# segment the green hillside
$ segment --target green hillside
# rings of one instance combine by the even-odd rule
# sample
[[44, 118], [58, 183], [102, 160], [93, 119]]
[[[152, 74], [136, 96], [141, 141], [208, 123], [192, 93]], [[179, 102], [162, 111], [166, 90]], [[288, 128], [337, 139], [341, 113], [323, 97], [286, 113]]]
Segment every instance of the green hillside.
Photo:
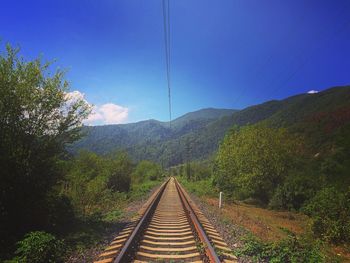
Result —
[[[283, 100], [275, 100], [248, 107], [240, 111], [216, 109], [203, 109], [196, 112], [189, 113], [173, 121], [171, 130], [168, 123], [150, 120], [129, 124], [85, 127], [86, 136], [71, 147], [72, 151], [76, 152], [81, 149], [85, 149], [104, 154], [117, 150], [126, 150], [135, 161], [147, 159], [159, 162], [165, 166], [175, 165], [188, 160], [198, 160], [210, 157], [217, 149], [220, 142], [231, 127], [235, 125], [241, 126], [261, 122], [265, 122], [271, 126], [286, 127], [295, 132], [305, 134], [312, 140], [315, 147], [325, 147], [333, 138], [333, 134], [350, 121], [350, 86], [331, 88], [316, 94], [302, 94], [290, 97]], [[325, 128], [319, 129], [320, 125]]]
[[[101, 154], [106, 154], [118, 150], [127, 150], [134, 160], [148, 159], [163, 162], [164, 166], [170, 164], [169, 160], [165, 159], [170, 157], [160, 158], [164, 155], [172, 155], [173, 150], [165, 150], [169, 147], [175, 151], [176, 145], [171, 145], [180, 142], [182, 145], [184, 141], [184, 136], [197, 132], [203, 129], [211, 123], [225, 116], [231, 115], [237, 110], [223, 109], [217, 109], [210, 108], [188, 113], [172, 121], [172, 125], [171, 130], [168, 122], [162, 122], [155, 120], [148, 120], [135, 123], [115, 125], [93, 126], [88, 126], [84, 127], [83, 132], [86, 136], [70, 147], [71, 151], [75, 153], [83, 148]], [[182, 153], [179, 158], [174, 159], [173, 162], [181, 161]]]
[[[172, 125], [177, 128], [181, 127], [187, 124], [187, 123], [191, 121], [206, 120], [212, 120], [219, 119], [225, 116], [229, 116], [238, 111], [239, 110], [225, 109], [205, 108], [206, 109], [197, 110], [199, 111], [190, 112], [172, 121]], [[169, 123], [164, 123], [167, 124]]]

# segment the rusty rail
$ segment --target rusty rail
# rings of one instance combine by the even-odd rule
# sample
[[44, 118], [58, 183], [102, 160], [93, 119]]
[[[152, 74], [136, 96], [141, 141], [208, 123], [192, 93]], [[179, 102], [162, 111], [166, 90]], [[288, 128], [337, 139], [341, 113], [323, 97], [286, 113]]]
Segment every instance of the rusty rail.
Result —
[[130, 235], [123, 247], [121, 251], [119, 252], [117, 257], [115, 258], [114, 263], [128, 262], [132, 259], [132, 254], [134, 254], [130, 251], [133, 250], [137, 244], [138, 240], [140, 239], [142, 234], [141, 233], [145, 225], [155, 209], [166, 186], [170, 179], [168, 179], [161, 187], [156, 196], [149, 205], [142, 217]]
[[176, 186], [180, 195], [181, 199], [182, 202], [188, 213], [188, 216], [192, 223], [197, 233], [200, 240], [204, 245], [205, 251], [205, 253], [208, 258], [210, 262], [220, 263], [221, 262], [209, 240], [195, 213], [192, 208], [184, 194], [182, 189], [176, 179], [175, 180]]
[[[138, 262], [147, 262], [160, 260], [181, 262], [190, 260], [196, 262], [227, 262], [237, 262], [233, 256], [225, 252], [230, 252], [228, 246], [212, 226], [197, 206], [192, 202], [190, 197], [175, 178], [169, 178], [151, 197], [140, 211], [139, 216], [116, 237], [94, 263], [113, 263]], [[198, 242], [203, 245], [203, 249], [198, 248]], [[220, 251], [220, 258], [215, 252]]]

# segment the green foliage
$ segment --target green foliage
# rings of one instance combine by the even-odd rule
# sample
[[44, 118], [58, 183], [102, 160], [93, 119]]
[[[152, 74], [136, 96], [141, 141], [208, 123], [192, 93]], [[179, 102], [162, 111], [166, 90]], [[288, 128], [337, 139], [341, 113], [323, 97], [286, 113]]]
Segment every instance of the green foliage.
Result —
[[327, 184], [331, 184], [336, 186], [338, 188], [344, 190], [350, 185], [350, 176], [349, 178], [350, 170], [350, 123], [345, 125], [338, 130], [335, 135], [335, 140], [332, 144], [330, 154], [326, 155], [320, 166], [320, 171], [324, 176]]
[[155, 187], [160, 184], [160, 181], [145, 181], [145, 182], [137, 184], [133, 184], [131, 190], [128, 194], [131, 200], [137, 200], [144, 196], [148, 193]]
[[350, 242], [350, 189], [345, 192], [340, 191], [334, 187], [330, 187], [321, 190], [313, 197], [303, 209], [304, 212], [312, 217], [313, 221], [312, 229], [315, 234], [325, 240], [337, 243], [346, 242]]
[[[7, 46], [6, 51], [0, 54], [0, 168], [1, 172], [0, 197], [0, 209], [1, 213], [0, 222], [0, 234], [1, 238], [0, 245], [0, 251], [7, 248], [18, 237], [31, 230], [40, 227], [49, 227], [50, 224], [48, 214], [53, 203], [52, 199], [48, 200], [51, 191], [61, 177], [57, 167], [57, 159], [64, 154], [66, 145], [72, 142], [80, 137], [79, 129], [82, 121], [87, 115], [89, 111], [89, 107], [83, 100], [77, 99], [72, 100], [67, 94], [69, 87], [62, 71], [50, 72], [50, 63], [44, 63], [38, 58], [28, 62], [19, 56], [19, 50]], [[21, 216], [17, 216], [20, 210]]]
[[132, 178], [133, 183], [137, 183], [135, 184], [141, 183], [148, 180], [155, 181], [160, 179], [162, 175], [162, 168], [157, 164], [150, 161], [148, 161], [144, 160], [144, 161], [139, 162], [133, 173]]
[[188, 161], [185, 165], [185, 174], [188, 181], [192, 180], [192, 174], [191, 163], [189, 162]]
[[298, 237], [292, 234], [290, 234], [287, 238], [275, 243], [265, 243], [259, 240], [255, 237], [251, 235], [247, 235], [247, 236], [243, 238], [243, 246], [235, 250], [235, 254], [240, 257], [245, 256], [250, 256], [254, 262], [271, 262], [275, 263], [279, 262], [294, 263], [305, 263], [303, 262], [315, 263], [328, 262], [325, 255], [321, 251], [322, 244], [318, 241], [315, 241], [306, 236]]
[[[78, 217], [72, 229], [65, 238], [66, 242], [74, 252], [84, 254], [85, 249], [96, 245], [106, 238], [106, 233], [110, 234], [113, 229], [118, 228], [124, 224], [121, 219], [124, 217], [124, 209], [129, 202], [134, 200], [138, 200], [148, 194], [152, 188], [159, 184], [159, 181], [153, 181], [147, 180], [141, 183], [135, 184], [131, 184], [127, 192], [119, 192], [109, 187], [108, 178], [112, 175], [116, 165], [120, 165], [118, 171], [121, 172], [123, 166], [126, 172], [135, 171], [128, 166], [123, 164], [130, 162], [125, 160], [125, 153], [119, 153], [106, 157], [99, 156], [95, 154], [87, 152], [82, 152], [76, 158], [66, 163], [66, 172], [67, 176], [65, 182], [62, 184], [63, 192], [67, 195], [74, 205], [75, 211]], [[84, 175], [89, 177], [85, 179]], [[102, 184], [95, 182], [100, 182], [101, 179]]]
[[314, 147], [313, 143], [315, 139], [306, 138], [302, 145], [298, 138], [285, 129], [268, 127], [262, 124], [238, 128], [234, 127], [224, 140], [218, 152], [214, 168], [215, 182], [223, 192], [236, 198], [253, 198], [268, 203], [270, 208], [278, 209], [299, 210], [305, 203], [309, 204], [302, 210], [313, 218], [313, 231], [316, 236], [328, 241], [336, 243], [349, 241], [350, 208], [347, 204], [348, 195], [344, 193], [350, 184], [348, 175], [350, 170], [350, 139], [349, 135], [350, 125], [342, 123], [340, 128], [333, 134], [334, 138], [327, 153], [310, 155], [310, 150]]
[[193, 193], [199, 196], [217, 196], [218, 190], [213, 181], [212, 172], [212, 162], [210, 159], [209, 161], [195, 162], [189, 162], [183, 165], [174, 166], [168, 170], [172, 176], [178, 176], [178, 179], [181, 183], [188, 191]]
[[63, 232], [68, 229], [72, 226], [75, 220], [75, 216], [74, 209], [72, 206], [71, 201], [67, 196], [60, 194], [55, 191], [52, 191], [46, 200], [47, 209], [43, 215], [48, 225], [47, 229], [55, 233]]
[[106, 222], [115, 222], [119, 220], [121, 219], [119, 218], [121, 218], [123, 214], [122, 210], [118, 209], [116, 209], [111, 211], [107, 213], [105, 214], [107, 215], [105, 215], [103, 220]]
[[284, 129], [275, 129], [261, 126], [249, 126], [233, 130], [228, 134], [220, 147], [217, 155], [214, 173], [216, 182], [220, 189], [230, 196], [235, 196], [241, 198], [253, 197], [267, 203], [273, 195], [274, 191], [284, 180], [292, 168], [296, 165], [298, 160], [296, 157], [298, 153], [299, 143], [297, 139], [292, 136]]
[[178, 178], [180, 182], [187, 190], [188, 191], [197, 195], [198, 196], [213, 196], [217, 197], [218, 195], [218, 191], [217, 189], [213, 183], [213, 181], [211, 177], [197, 181], [189, 181], [184, 177], [180, 177]]
[[[86, 149], [101, 154], [107, 154], [116, 150], [125, 149], [134, 161], [148, 160], [159, 163], [164, 167], [169, 167], [183, 162], [187, 153], [185, 144], [189, 141], [191, 145], [188, 154], [189, 160], [202, 159], [211, 155], [216, 150], [219, 140], [223, 137], [226, 130], [230, 127], [231, 123], [225, 123], [225, 128], [221, 127], [217, 129], [206, 129], [209, 125], [222, 118], [230, 116], [236, 110], [214, 109], [204, 109], [191, 113], [187, 114], [177, 119], [172, 121], [172, 129], [169, 128], [169, 123], [162, 122], [154, 120], [149, 120], [131, 124], [84, 127], [87, 136], [83, 138], [71, 147], [71, 151], [76, 153], [81, 149]], [[207, 130], [203, 135], [197, 134], [202, 130]]]
[[284, 183], [277, 187], [269, 203], [269, 207], [274, 209], [291, 210], [298, 210], [302, 207], [304, 203], [312, 198], [319, 189], [320, 185], [320, 180], [309, 175], [312, 172], [307, 169], [306, 171], [307, 175], [302, 174], [298, 173], [293, 173], [288, 176], [284, 182]]
[[131, 182], [131, 175], [133, 171], [133, 165], [127, 154], [124, 152], [120, 152], [111, 157], [108, 161], [110, 165], [109, 169], [111, 170], [110, 174], [108, 176], [108, 187], [114, 191], [122, 191], [124, 192], [129, 191]]
[[81, 152], [78, 156], [67, 164], [65, 180], [62, 185], [62, 192], [69, 197], [77, 213], [84, 216], [92, 215], [95, 213], [105, 213], [120, 205], [120, 203], [126, 198], [125, 194], [120, 193], [119, 191], [128, 191], [130, 187], [130, 182], [131, 174], [133, 169], [132, 164], [125, 153], [120, 153], [116, 154], [111, 157], [102, 157], [90, 152]]
[[206, 179], [210, 177], [212, 173], [212, 169], [206, 164], [202, 162], [190, 162], [185, 164], [185, 175], [187, 180], [190, 181], [198, 181]]
[[31, 232], [25, 235], [24, 239], [18, 242], [17, 247], [16, 254], [17, 256], [14, 261], [26, 263], [43, 263], [50, 262], [54, 263], [63, 262], [63, 259], [65, 251], [65, 247], [63, 241], [56, 239], [56, 237], [49, 233], [38, 231], [34, 231], [36, 232]]

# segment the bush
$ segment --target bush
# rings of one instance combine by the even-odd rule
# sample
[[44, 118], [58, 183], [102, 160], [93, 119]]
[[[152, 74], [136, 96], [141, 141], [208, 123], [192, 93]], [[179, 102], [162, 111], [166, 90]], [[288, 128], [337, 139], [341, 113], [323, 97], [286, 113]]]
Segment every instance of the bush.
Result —
[[61, 231], [65, 231], [69, 229], [73, 225], [75, 220], [75, 216], [73, 207], [68, 197], [64, 195], [54, 192], [49, 195], [47, 202], [48, 207], [46, 213], [46, 217], [47, 217], [46, 221], [48, 222], [47, 229], [54, 232]]
[[186, 190], [198, 196], [213, 196], [217, 197], [218, 193], [218, 192], [217, 188], [213, 185], [213, 179], [209, 177], [208, 179], [192, 182], [194, 181], [189, 181], [184, 177], [180, 177], [179, 180]]
[[211, 166], [203, 162], [189, 162], [185, 164], [185, 168], [184, 170], [187, 181], [193, 181], [193, 182], [207, 179], [211, 176], [212, 172]]
[[110, 157], [103, 157], [91, 152], [80, 152], [80, 154], [67, 163], [65, 180], [62, 184], [62, 193], [68, 197], [77, 216], [89, 216], [95, 213], [105, 213], [116, 208], [120, 200], [124, 200], [125, 194], [118, 193], [129, 191], [132, 168], [132, 164], [128, 157], [125, 153], [118, 153]]
[[283, 185], [279, 186], [274, 193], [274, 194], [269, 203], [269, 207], [275, 209], [299, 210], [305, 202], [311, 199], [315, 195], [316, 191], [316, 183], [310, 177], [304, 176], [298, 176], [293, 174], [287, 177]]
[[109, 166], [110, 171], [108, 177], [108, 188], [112, 189], [114, 191], [126, 192], [130, 190], [131, 179], [131, 175], [133, 170], [133, 166], [131, 161], [127, 154], [124, 152], [118, 152], [112, 156], [112, 158], [105, 160], [105, 162], [110, 164], [110, 168]]
[[123, 211], [120, 209], [116, 209], [114, 210], [113, 210], [109, 212], [105, 215], [103, 219], [105, 222], [109, 222], [112, 223], [117, 221], [120, 220], [123, 214]]
[[245, 256], [250, 256], [254, 262], [269, 262], [273, 263], [282, 262], [288, 263], [297, 262], [305, 262], [316, 263], [326, 262], [326, 258], [320, 250], [322, 245], [319, 241], [315, 241], [310, 239], [306, 236], [298, 237], [290, 233], [288, 237], [278, 242], [272, 243], [265, 243], [261, 241], [252, 235], [248, 235], [243, 239], [244, 243], [243, 247], [239, 248], [235, 250], [235, 254], [240, 257]]
[[160, 182], [158, 181], [148, 181], [141, 183], [132, 185], [132, 189], [131, 190], [128, 194], [131, 200], [137, 200], [149, 193], [152, 189], [153, 188], [160, 184]]
[[346, 192], [341, 192], [333, 187], [329, 188], [326, 188], [318, 192], [308, 203], [303, 209], [306, 214], [312, 217], [313, 221], [312, 229], [315, 235], [320, 237], [325, 240], [335, 243], [350, 242], [350, 189]]
[[150, 161], [144, 160], [139, 163], [135, 169], [135, 170], [132, 175], [132, 180], [134, 184], [136, 184], [144, 182], [148, 180], [155, 181], [160, 179], [162, 175], [162, 168], [157, 164]]
[[34, 231], [36, 232], [31, 232], [25, 235], [24, 239], [17, 243], [18, 247], [16, 251], [17, 258], [16, 258], [18, 262], [35, 263], [58, 262], [63, 262], [64, 250], [65, 252], [63, 241], [56, 239], [52, 234], [40, 231]]
[[267, 205], [276, 189], [280, 185], [292, 170], [300, 164], [300, 154], [301, 144], [300, 139], [290, 134], [284, 129], [277, 129], [271, 128], [261, 125], [245, 126], [238, 130], [234, 130], [226, 136], [219, 149], [216, 158], [214, 169], [215, 182], [221, 191], [230, 196], [240, 199], [252, 198], [259, 199]]

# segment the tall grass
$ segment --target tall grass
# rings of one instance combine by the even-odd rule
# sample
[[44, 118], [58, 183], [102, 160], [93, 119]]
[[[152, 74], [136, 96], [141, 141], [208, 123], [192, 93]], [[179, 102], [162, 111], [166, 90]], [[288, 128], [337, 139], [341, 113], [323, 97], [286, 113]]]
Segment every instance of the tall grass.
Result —
[[212, 178], [207, 178], [202, 180], [196, 181], [189, 181], [184, 177], [177, 177], [178, 181], [184, 186], [186, 190], [198, 196], [202, 196], [217, 197], [218, 193], [218, 189], [213, 185]]

